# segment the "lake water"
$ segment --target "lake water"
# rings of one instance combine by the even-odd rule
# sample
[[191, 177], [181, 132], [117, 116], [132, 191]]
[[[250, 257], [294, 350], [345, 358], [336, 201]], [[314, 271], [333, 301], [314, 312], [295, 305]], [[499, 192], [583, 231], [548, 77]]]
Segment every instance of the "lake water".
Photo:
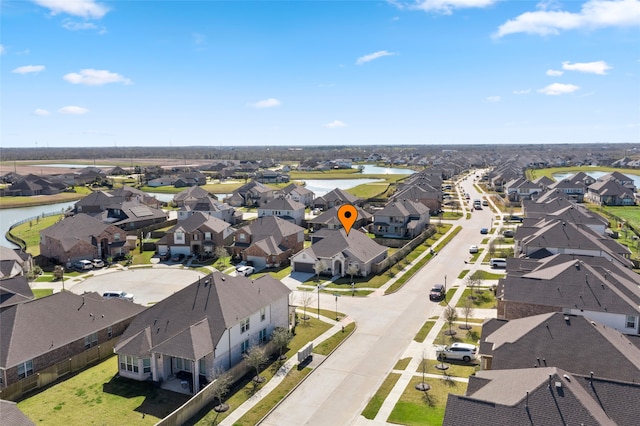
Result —
[[[575, 172], [571, 173], [559, 173], [553, 174], [554, 180], [559, 181], [568, 178], [576, 174]], [[598, 179], [608, 174], [610, 172], [595, 171], [590, 172], [584, 172], [589, 176], [595, 179]], [[640, 175], [638, 175], [627, 173], [622, 173], [626, 176], [633, 180], [636, 188], [640, 188]]]
[[[366, 164], [361, 166], [365, 167], [363, 168], [363, 174], [411, 174], [416, 171], [408, 169], [400, 168], [394, 168], [390, 167], [380, 166], [370, 164]], [[352, 168], [358, 169], [361, 165], [356, 165]]]
[[322, 196], [334, 189], [339, 188], [345, 190], [363, 184], [378, 182], [383, 182], [383, 179], [360, 179], [332, 179], [328, 180], [314, 179], [308, 179], [304, 180], [306, 188], [314, 192], [316, 197]]

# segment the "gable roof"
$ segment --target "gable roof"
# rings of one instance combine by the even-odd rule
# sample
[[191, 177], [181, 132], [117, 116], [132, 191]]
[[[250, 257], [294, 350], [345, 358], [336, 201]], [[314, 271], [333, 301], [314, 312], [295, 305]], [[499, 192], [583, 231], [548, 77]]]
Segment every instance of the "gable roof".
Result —
[[60, 221], [41, 231], [41, 235], [61, 241], [60, 242], [63, 248], [66, 252], [79, 241], [83, 241], [91, 243], [92, 236], [99, 235], [107, 229], [113, 226], [102, 221], [87, 214], [80, 213], [73, 216], [67, 217]]
[[27, 279], [25, 276], [18, 276], [6, 279], [0, 280], [0, 309], [5, 308], [34, 299], [34, 295]]
[[346, 257], [351, 257], [356, 259], [363, 263], [367, 263], [381, 254], [386, 252], [387, 248], [380, 245], [363, 233], [356, 230], [351, 231], [347, 237], [345, 229], [337, 229], [333, 230], [323, 229], [314, 234], [314, 237], [322, 237], [318, 241], [314, 243], [309, 247], [302, 251], [315, 259], [322, 258], [330, 258], [341, 252]]
[[394, 217], [399, 216], [403, 217], [429, 215], [429, 208], [419, 202], [404, 199], [402, 200], [395, 200], [388, 203], [385, 206], [382, 210], [376, 211], [374, 218], [378, 216], [385, 216]]
[[305, 230], [296, 224], [275, 216], [262, 216], [253, 221], [248, 225], [241, 228], [240, 230], [250, 235], [253, 243], [265, 238], [272, 237], [277, 241], [280, 242], [284, 237], [296, 234]]
[[180, 229], [181, 229], [188, 233], [192, 233], [199, 230], [203, 232], [207, 229], [212, 231], [215, 233], [221, 233], [232, 226], [229, 223], [217, 218], [201, 212], [196, 212], [186, 218], [186, 219], [180, 221], [166, 232], [169, 233], [173, 233]]
[[339, 188], [336, 188], [324, 195], [316, 198], [316, 200], [322, 200], [326, 202], [332, 202], [339, 201], [342, 203], [350, 203], [354, 204], [361, 200], [361, 199], [352, 194], [349, 193]]
[[288, 296], [291, 291], [283, 284], [268, 274], [255, 280], [242, 276], [234, 277], [217, 272], [213, 272], [149, 308], [134, 319], [115, 346], [114, 352], [137, 356], [147, 356], [152, 352], [196, 360], [209, 353], [213, 352], [219, 340], [225, 331], [260, 309]]
[[43, 298], [33, 300], [10, 307], [0, 313], [0, 368], [9, 368], [21, 363], [57, 349], [136, 315], [146, 308], [122, 299], [103, 299], [98, 293], [87, 293], [81, 296], [67, 291], [63, 291]]
[[299, 202], [289, 198], [284, 198], [276, 198], [271, 200], [257, 210], [290, 210], [295, 211], [299, 210], [303, 210], [307, 207], [305, 205]]
[[[316, 224], [333, 224], [337, 226], [342, 226], [342, 225], [338, 218], [338, 211], [341, 206], [334, 206], [312, 219], [307, 221], [307, 223]], [[369, 220], [374, 216], [361, 208], [356, 206], [357, 216], [356, 221], [363, 220]]]

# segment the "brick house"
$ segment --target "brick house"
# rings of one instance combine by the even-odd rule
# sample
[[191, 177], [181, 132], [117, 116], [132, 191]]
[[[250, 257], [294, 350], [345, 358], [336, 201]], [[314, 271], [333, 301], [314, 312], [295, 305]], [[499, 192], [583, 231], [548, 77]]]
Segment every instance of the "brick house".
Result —
[[276, 198], [258, 208], [258, 217], [271, 216], [276, 216], [296, 224], [301, 226], [304, 219], [305, 209], [305, 205], [292, 199], [280, 198]]
[[230, 224], [220, 219], [201, 212], [195, 212], [166, 231], [166, 235], [159, 240], [157, 244], [157, 250], [160, 255], [164, 255], [168, 253], [172, 255], [181, 254], [188, 256], [194, 255], [199, 256], [210, 256], [215, 252], [215, 248], [228, 246], [232, 243], [232, 239], [234, 231]]
[[87, 214], [77, 214], [66, 218], [40, 232], [40, 251], [42, 256], [54, 260], [59, 263], [71, 263], [81, 259], [88, 259], [99, 258], [104, 259], [118, 255], [127, 255], [131, 248], [124, 231], [118, 227], [104, 222]]
[[0, 389], [43, 370], [57, 363], [110, 340], [122, 334], [134, 317], [146, 308], [122, 299], [104, 299], [97, 293], [77, 295], [66, 290], [49, 296], [16, 305], [0, 312]]

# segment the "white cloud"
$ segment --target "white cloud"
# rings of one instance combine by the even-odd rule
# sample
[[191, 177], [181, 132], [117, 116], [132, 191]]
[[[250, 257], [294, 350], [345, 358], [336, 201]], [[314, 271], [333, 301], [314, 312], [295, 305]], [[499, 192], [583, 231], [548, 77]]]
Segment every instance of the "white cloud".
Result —
[[324, 125], [324, 127], [332, 129], [335, 128], [342, 128], [347, 127], [347, 124], [339, 120], [335, 120], [331, 122]]
[[550, 69], [546, 71], [546, 75], [549, 76], [560, 76], [564, 74], [564, 72], [559, 70], [556, 70]]
[[501, 100], [501, 96], [490, 96], [485, 99], [489, 102], [494, 102], [492, 103], [499, 102]]
[[22, 74], [37, 73], [42, 71], [46, 69], [44, 65], [25, 65], [27, 66], [23, 66], [13, 69], [12, 73]]
[[599, 61], [584, 63], [576, 63], [572, 64], [566, 61], [561, 64], [564, 70], [576, 71], [584, 73], [591, 73], [601, 75], [606, 75], [608, 70], [613, 68], [604, 61]]
[[62, 13], [82, 17], [88, 19], [100, 19], [110, 10], [105, 6], [98, 3], [94, 0], [31, 0], [35, 3], [50, 10], [52, 15], [56, 15]]
[[541, 89], [538, 89], [538, 92], [547, 95], [559, 95], [571, 93], [579, 90], [579, 86], [571, 84], [553, 83]]
[[382, 57], [389, 56], [393, 56], [397, 54], [393, 52], [389, 52], [385, 50], [381, 50], [383, 51], [378, 51], [371, 54], [365, 55], [357, 59], [356, 63], [357, 65], [361, 65], [363, 64]]
[[81, 115], [85, 114], [89, 112], [89, 110], [85, 108], [77, 106], [66, 106], [59, 109], [58, 112], [62, 114], [77, 115]]
[[471, 8], [482, 8], [490, 6], [497, 2], [497, 0], [418, 0], [413, 4], [409, 4], [408, 8], [422, 10], [428, 12], [434, 12], [448, 15], [451, 14], [454, 9]]
[[90, 86], [98, 86], [113, 83], [133, 84], [131, 80], [119, 74], [111, 72], [107, 70], [83, 69], [78, 73], [70, 73], [65, 75], [63, 79], [73, 84], [80, 84]]
[[531, 92], [531, 89], [525, 89], [523, 90], [515, 90], [514, 89], [513, 94], [517, 95], [521, 95], [528, 94]]
[[273, 98], [269, 98], [267, 99], [258, 101], [254, 103], [252, 103], [246, 104], [250, 107], [260, 109], [276, 107], [281, 105], [281, 102], [277, 99]]
[[99, 34], [105, 34], [107, 29], [103, 26], [99, 26], [91, 22], [80, 22], [74, 21], [70, 19], [65, 19], [62, 24], [63, 28], [71, 31], [94, 30], [98, 31]]
[[33, 115], [44, 117], [50, 115], [50, 112], [47, 110], [38, 108], [33, 111]]
[[589, 0], [583, 4], [580, 12], [575, 13], [557, 10], [540, 10], [533, 12], [526, 12], [500, 26], [493, 37], [499, 37], [516, 33], [525, 33], [541, 35], [555, 35], [565, 30], [571, 30], [581, 28], [592, 29], [608, 27], [640, 26], [640, 0]]

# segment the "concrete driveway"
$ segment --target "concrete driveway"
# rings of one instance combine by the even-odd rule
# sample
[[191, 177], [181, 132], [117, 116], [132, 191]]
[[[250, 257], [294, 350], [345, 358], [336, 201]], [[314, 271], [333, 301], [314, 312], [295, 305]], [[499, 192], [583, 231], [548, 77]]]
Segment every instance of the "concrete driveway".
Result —
[[85, 292], [97, 292], [101, 294], [107, 290], [124, 291], [134, 295], [134, 302], [145, 306], [158, 302], [189, 285], [205, 275], [195, 270], [160, 265], [152, 267], [138, 268], [130, 268], [123, 270], [116, 270], [104, 269], [100, 271], [93, 271], [94, 275], [66, 289], [79, 295]]

